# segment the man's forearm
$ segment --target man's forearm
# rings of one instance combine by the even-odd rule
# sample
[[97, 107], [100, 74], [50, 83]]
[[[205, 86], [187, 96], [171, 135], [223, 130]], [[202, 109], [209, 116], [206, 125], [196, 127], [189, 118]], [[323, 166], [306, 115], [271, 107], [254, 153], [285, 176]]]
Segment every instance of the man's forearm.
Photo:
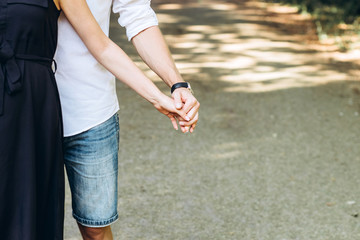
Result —
[[153, 26], [144, 30], [132, 38], [132, 42], [141, 57], [146, 64], [170, 87], [175, 83], [184, 81], [175, 65], [174, 61], [162, 34], [160, 30], [157, 26]]
[[[144, 30], [131, 39], [139, 54], [143, 60], [166, 84], [170, 87], [176, 83], [184, 81], [181, 76], [177, 68], [162, 34], [160, 30], [157, 26], [153, 26]], [[183, 132], [193, 132], [198, 120], [198, 112], [200, 104], [187, 88], [177, 88], [172, 94], [176, 108], [184, 111], [189, 114], [191, 120], [186, 123], [180, 121], [181, 128]]]

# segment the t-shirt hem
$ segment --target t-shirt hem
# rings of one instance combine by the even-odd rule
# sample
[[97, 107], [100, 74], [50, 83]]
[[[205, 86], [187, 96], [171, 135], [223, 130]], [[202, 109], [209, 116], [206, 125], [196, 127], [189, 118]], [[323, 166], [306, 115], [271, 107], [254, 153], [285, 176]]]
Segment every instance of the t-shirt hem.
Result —
[[119, 107], [117, 107], [115, 111], [111, 112], [111, 114], [107, 115], [106, 116], [93, 123], [85, 127], [79, 129], [75, 131], [65, 132], [64, 130], [64, 137], [70, 137], [84, 132], [103, 123], [110, 118], [119, 111]]

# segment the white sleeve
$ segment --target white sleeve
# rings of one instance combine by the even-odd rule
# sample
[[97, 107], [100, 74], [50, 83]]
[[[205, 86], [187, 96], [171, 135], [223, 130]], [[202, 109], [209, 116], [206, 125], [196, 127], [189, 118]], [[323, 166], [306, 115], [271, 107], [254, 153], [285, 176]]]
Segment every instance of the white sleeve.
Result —
[[136, 35], [140, 32], [152, 26], [158, 25], [158, 21], [155, 13], [151, 7], [151, 0], [113, 0], [113, 12], [119, 14], [118, 22], [121, 26], [126, 28], [126, 33], [129, 41]]

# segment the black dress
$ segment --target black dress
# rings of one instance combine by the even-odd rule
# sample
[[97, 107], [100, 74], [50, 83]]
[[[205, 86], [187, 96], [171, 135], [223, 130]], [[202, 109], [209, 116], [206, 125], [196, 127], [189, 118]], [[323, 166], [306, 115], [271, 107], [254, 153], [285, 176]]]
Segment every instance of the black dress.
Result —
[[52, 0], [0, 0], [0, 123], [0, 240], [58, 240], [63, 239], [63, 218], [64, 190], [62, 140], [62, 121], [60, 104], [53, 71], [53, 57], [56, 49], [57, 37], [57, 21], [59, 13]]

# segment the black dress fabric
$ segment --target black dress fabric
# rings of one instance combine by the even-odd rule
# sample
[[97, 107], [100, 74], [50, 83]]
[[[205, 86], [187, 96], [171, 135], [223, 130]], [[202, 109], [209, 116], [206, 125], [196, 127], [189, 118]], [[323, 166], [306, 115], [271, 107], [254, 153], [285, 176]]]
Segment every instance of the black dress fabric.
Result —
[[60, 103], [54, 76], [52, 64], [57, 42], [57, 21], [59, 13], [52, 0], [0, 0], [0, 163], [0, 240], [59, 240], [63, 238], [64, 175], [62, 145], [62, 123]]

